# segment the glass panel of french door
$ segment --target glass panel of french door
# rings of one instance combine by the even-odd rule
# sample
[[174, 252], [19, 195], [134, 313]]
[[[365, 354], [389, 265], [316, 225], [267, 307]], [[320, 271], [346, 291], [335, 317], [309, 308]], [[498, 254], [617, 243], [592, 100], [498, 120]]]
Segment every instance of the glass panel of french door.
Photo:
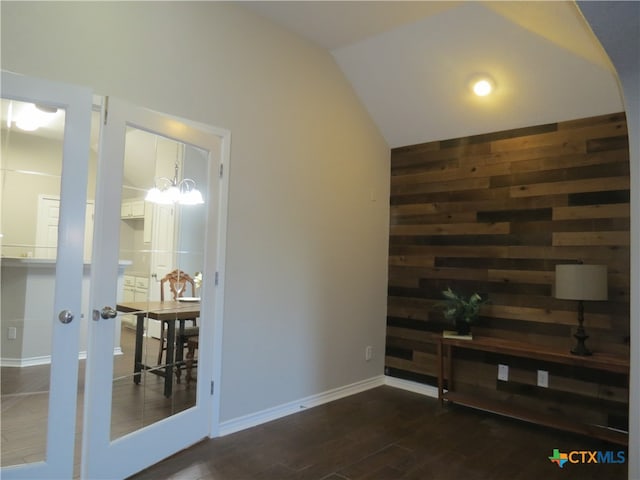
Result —
[[[194, 349], [199, 337], [198, 314], [183, 320], [183, 341], [177, 338], [172, 350], [167, 345], [169, 323], [150, 318], [163, 300], [165, 306], [176, 299], [180, 307], [199, 306], [201, 277], [204, 266], [204, 245], [206, 218], [206, 205], [159, 205], [145, 200], [148, 189], [163, 178], [173, 181], [177, 171], [180, 182], [185, 178], [193, 180], [204, 198], [208, 198], [207, 185], [208, 153], [196, 147], [131, 126], [126, 126], [123, 183], [121, 203], [120, 240], [119, 258], [122, 264], [123, 285], [119, 298], [119, 304], [139, 309], [140, 313], [123, 313], [120, 317], [120, 336], [123, 355], [115, 358], [112, 397], [111, 438], [113, 440], [194, 406], [196, 402], [197, 359], [187, 364], [188, 345]], [[174, 337], [180, 332], [180, 319], [175, 314], [173, 319]], [[142, 333], [138, 335], [138, 318]], [[138, 350], [140, 358], [135, 358]]]
[[89, 278], [83, 265], [85, 220], [91, 105], [92, 96], [89, 90], [2, 72], [1, 127], [2, 150], [0, 171], [1, 311], [2, 372], [0, 386], [2, 442], [1, 454], [2, 478], [71, 478], [73, 469], [78, 370], [83, 304], [83, 285]]
[[[220, 137], [193, 127], [170, 117], [109, 98], [106, 124], [103, 128], [99, 160], [95, 218], [94, 253], [91, 281], [91, 304], [102, 310], [105, 305], [119, 312], [113, 319], [108, 315], [90, 324], [85, 423], [91, 422], [91, 433], [83, 437], [83, 477], [93, 479], [126, 477], [204, 438], [210, 431], [211, 406], [210, 381], [212, 377], [212, 337], [215, 302], [215, 286], [217, 222], [217, 170], [221, 146]], [[162, 190], [173, 185], [184, 191], [196, 186], [204, 198], [204, 204], [189, 205], [169, 201], [163, 204], [146, 201], [148, 190], [155, 186]], [[113, 348], [119, 340], [122, 354], [115, 356]]]

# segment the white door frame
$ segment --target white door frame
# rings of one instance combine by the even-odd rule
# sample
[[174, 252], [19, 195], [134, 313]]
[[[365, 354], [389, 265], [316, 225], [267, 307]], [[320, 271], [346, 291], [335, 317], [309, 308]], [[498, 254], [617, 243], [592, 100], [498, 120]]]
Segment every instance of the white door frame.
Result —
[[[83, 449], [81, 475], [85, 479], [124, 478], [145, 468], [205, 437], [218, 435], [221, 375], [222, 340], [228, 185], [228, 170], [230, 155], [230, 132], [132, 106], [113, 98], [108, 98], [108, 122], [101, 135], [101, 152], [98, 163], [98, 180], [95, 203], [94, 262], [92, 268], [90, 306], [98, 310], [107, 305], [115, 308], [118, 255], [121, 190], [126, 126], [131, 126], [197, 146], [210, 145], [209, 176], [210, 192], [217, 192], [217, 198], [207, 198], [207, 240], [216, 243], [215, 251], [205, 248], [205, 275], [202, 286], [202, 306], [200, 326], [200, 342], [196, 406], [115, 440], [110, 440], [113, 358], [114, 320], [89, 321], [88, 355], [86, 368]], [[224, 176], [219, 176], [222, 164], [226, 170]]]
[[[52, 331], [51, 365], [46, 454], [45, 461], [2, 468], [2, 479], [62, 478], [73, 478], [76, 407], [77, 399], [78, 359], [83, 268], [83, 235], [78, 235], [77, 231], [84, 232], [85, 212], [90, 141], [92, 94], [91, 89], [42, 80], [3, 71], [1, 82], [3, 98], [54, 105], [65, 109], [65, 126], [63, 144], [60, 215], [58, 230], [57, 264], [55, 278], [54, 308], [51, 313]], [[58, 312], [70, 310], [75, 316], [70, 323], [64, 324], [58, 321]]]

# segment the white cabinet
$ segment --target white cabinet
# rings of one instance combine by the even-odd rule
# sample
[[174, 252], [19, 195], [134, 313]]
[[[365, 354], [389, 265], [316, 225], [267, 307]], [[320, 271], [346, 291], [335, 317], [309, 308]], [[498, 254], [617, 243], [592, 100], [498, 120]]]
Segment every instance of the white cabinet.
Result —
[[145, 244], [151, 243], [152, 239], [152, 225], [154, 208], [152, 204], [141, 199], [135, 200], [123, 200], [121, 207], [121, 220], [137, 220], [142, 219], [143, 223], [131, 222], [130, 225], [135, 229], [139, 229], [142, 224], [143, 232], [142, 239]]
[[[123, 293], [122, 297], [124, 302], [143, 302], [148, 300], [148, 290], [149, 282], [147, 277], [132, 275], [124, 275], [123, 289]], [[122, 321], [135, 329], [136, 319], [135, 315], [122, 315]]]
[[141, 199], [136, 200], [124, 200], [121, 205], [121, 219], [130, 219], [145, 218], [145, 201]]
[[135, 277], [128, 275], [124, 275], [123, 294], [122, 298], [124, 302], [133, 302], [135, 297], [134, 289], [135, 283]]

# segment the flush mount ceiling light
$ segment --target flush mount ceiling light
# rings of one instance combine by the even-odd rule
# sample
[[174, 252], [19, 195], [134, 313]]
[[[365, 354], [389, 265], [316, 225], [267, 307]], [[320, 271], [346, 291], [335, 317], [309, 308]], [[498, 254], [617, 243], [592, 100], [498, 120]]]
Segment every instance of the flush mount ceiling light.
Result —
[[39, 104], [27, 104], [15, 115], [13, 111], [13, 105], [11, 103], [7, 121], [9, 128], [14, 115], [15, 117], [15, 123], [18, 128], [25, 131], [34, 131], [42, 127], [49, 125], [55, 118], [58, 113], [58, 108]]
[[488, 95], [492, 93], [495, 88], [495, 83], [492, 78], [487, 75], [475, 75], [470, 82], [471, 89], [475, 95], [483, 97]]
[[[178, 178], [178, 161], [177, 157], [174, 166], [174, 176], [172, 180], [166, 177], [161, 177], [156, 180], [154, 187], [149, 190], [145, 198], [146, 201], [153, 203], [165, 205], [177, 204], [186, 205], [198, 205], [204, 203], [203, 197], [201, 193], [196, 187], [196, 183], [193, 179], [185, 178], [179, 181]], [[183, 159], [184, 157], [184, 144], [183, 146]]]

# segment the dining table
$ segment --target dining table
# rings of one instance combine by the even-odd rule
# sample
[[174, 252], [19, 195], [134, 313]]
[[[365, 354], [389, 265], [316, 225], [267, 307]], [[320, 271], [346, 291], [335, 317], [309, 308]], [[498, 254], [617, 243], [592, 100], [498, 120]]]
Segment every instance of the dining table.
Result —
[[[156, 375], [164, 377], [164, 397], [171, 397], [173, 384], [172, 379], [174, 368], [181, 369], [184, 362], [184, 354], [181, 342], [184, 333], [185, 321], [194, 320], [200, 316], [200, 301], [191, 299], [187, 301], [176, 300], [166, 301], [117, 302], [116, 311], [136, 315], [136, 329], [133, 382], [139, 384], [141, 380], [141, 371], [147, 370]], [[167, 347], [164, 366], [160, 365], [147, 365], [143, 360], [143, 343], [145, 331], [145, 318], [165, 322]], [[176, 322], [178, 326], [178, 331], [176, 335]], [[177, 375], [179, 380], [179, 369]]]

